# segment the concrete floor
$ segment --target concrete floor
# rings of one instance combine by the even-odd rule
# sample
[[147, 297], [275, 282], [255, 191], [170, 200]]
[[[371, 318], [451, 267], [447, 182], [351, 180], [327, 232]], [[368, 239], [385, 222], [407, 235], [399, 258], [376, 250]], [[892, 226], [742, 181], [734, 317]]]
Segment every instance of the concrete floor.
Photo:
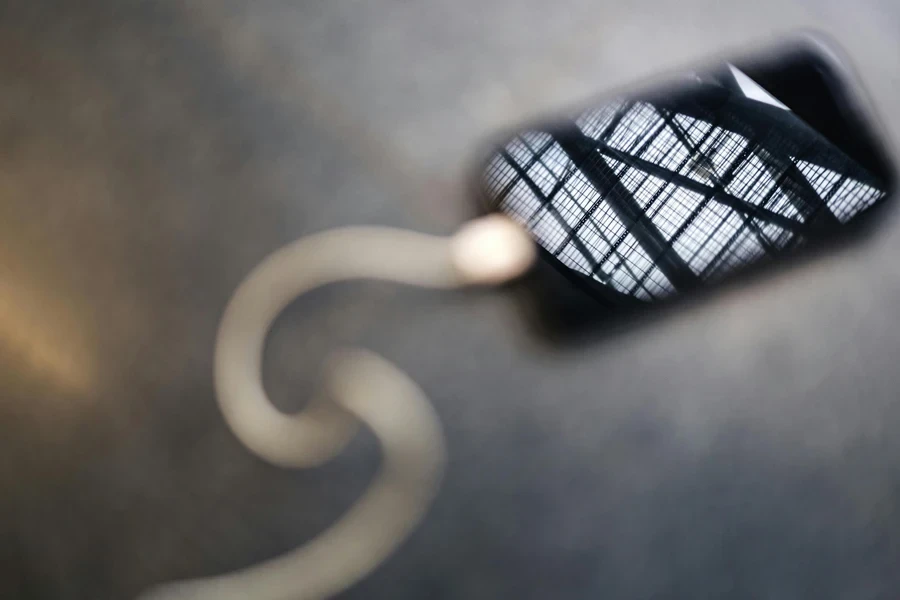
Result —
[[[0, 596], [5, 598], [128, 599], [153, 582], [236, 569], [293, 547], [325, 528], [360, 495], [379, 462], [373, 440], [361, 436], [339, 459], [318, 470], [284, 471], [255, 460], [228, 432], [214, 404], [211, 374], [213, 335], [224, 304], [241, 278], [268, 252], [301, 235], [344, 224], [387, 224], [446, 234], [472, 215], [467, 177], [486, 140], [503, 128], [724, 49], [744, 47], [798, 27], [824, 30], [844, 45], [871, 97], [892, 145], [900, 138], [900, 8], [884, 0], [808, 1], [604, 3], [593, 0], [443, 0], [420, 2], [198, 0], [187, 2], [21, 0], [0, 6], [0, 497]], [[895, 598], [900, 587], [900, 371], [900, 221], [894, 210], [873, 236], [851, 247], [742, 283], [577, 349], [554, 348], [532, 332], [511, 298], [498, 293], [442, 294], [368, 283], [337, 286], [306, 296], [279, 319], [266, 352], [266, 387], [281, 408], [297, 408], [315, 387], [328, 350], [352, 343], [375, 349], [406, 369], [430, 395], [446, 427], [451, 461], [441, 493], [425, 522], [394, 557], [344, 598]]]

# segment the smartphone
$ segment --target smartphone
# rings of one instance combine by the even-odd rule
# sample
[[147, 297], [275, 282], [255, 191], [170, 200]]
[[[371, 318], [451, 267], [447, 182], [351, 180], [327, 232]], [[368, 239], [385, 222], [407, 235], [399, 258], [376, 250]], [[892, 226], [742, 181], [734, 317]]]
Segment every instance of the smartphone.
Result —
[[554, 329], [569, 331], [629, 314], [637, 314], [813, 248], [824, 248], [869, 224], [892, 202], [896, 175], [875, 119], [849, 66], [834, 43], [818, 35], [804, 34], [778, 45], [684, 69], [650, 85], [639, 86], [505, 134], [491, 144], [486, 159], [479, 163], [477, 181], [480, 211], [505, 213], [527, 229], [540, 249], [541, 264], [523, 284], [545, 323], [552, 320]]

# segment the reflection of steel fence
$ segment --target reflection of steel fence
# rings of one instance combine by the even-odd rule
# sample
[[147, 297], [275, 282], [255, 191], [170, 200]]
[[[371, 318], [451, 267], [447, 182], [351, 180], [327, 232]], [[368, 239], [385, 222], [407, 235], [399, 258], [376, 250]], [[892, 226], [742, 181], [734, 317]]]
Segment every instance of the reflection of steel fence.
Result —
[[707, 103], [702, 95], [677, 102], [618, 102], [583, 114], [573, 123], [546, 131], [528, 131], [509, 142], [490, 162], [484, 176], [491, 206], [512, 216], [527, 226], [541, 246], [567, 267], [603, 283], [616, 292], [644, 300], [659, 298], [703, 280], [717, 278], [741, 266], [801, 245], [812, 233], [836, 228], [886, 197], [883, 184], [790, 112], [741, 97]]

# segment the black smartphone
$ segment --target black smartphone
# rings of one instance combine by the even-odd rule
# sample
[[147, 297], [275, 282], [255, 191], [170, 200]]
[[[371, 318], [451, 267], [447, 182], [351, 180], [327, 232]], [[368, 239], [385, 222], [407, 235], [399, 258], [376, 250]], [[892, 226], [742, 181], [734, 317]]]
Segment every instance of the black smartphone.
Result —
[[557, 330], [570, 331], [658, 306], [807, 249], [828, 246], [870, 221], [890, 203], [897, 178], [873, 116], [852, 73], [834, 43], [818, 35], [805, 34], [773, 47], [689, 68], [652, 85], [615, 95], [543, 122], [523, 126], [494, 143], [478, 170], [480, 210], [504, 213], [525, 226], [541, 250], [541, 264], [524, 283], [543, 319]]

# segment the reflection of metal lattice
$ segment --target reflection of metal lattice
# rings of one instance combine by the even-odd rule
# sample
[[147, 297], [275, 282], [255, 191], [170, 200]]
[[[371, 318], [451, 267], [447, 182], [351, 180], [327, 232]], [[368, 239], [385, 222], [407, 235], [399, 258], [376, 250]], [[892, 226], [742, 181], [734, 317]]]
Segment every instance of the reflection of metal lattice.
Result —
[[484, 177], [492, 207], [511, 215], [529, 228], [540, 245], [567, 267], [596, 280], [619, 293], [645, 300], [658, 299], [702, 280], [717, 278], [741, 266], [801, 245], [810, 234], [839, 226], [886, 197], [883, 184], [789, 112], [741, 97], [709, 107], [702, 99], [675, 103], [619, 102], [582, 114], [574, 123], [546, 131], [531, 131], [515, 137], [491, 160]]

